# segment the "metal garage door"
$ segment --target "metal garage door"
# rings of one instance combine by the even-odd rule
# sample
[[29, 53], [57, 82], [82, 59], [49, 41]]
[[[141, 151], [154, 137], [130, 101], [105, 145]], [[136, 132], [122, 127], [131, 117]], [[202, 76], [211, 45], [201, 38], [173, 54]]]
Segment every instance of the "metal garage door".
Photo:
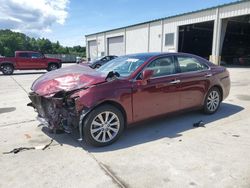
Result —
[[116, 55], [118, 56], [126, 54], [125, 53], [125, 49], [124, 38], [123, 36], [120, 36], [116, 37], [108, 38], [108, 54], [111, 55]]
[[89, 58], [92, 60], [97, 57], [97, 44], [96, 40], [92, 40], [94, 41], [88, 41], [88, 48]]

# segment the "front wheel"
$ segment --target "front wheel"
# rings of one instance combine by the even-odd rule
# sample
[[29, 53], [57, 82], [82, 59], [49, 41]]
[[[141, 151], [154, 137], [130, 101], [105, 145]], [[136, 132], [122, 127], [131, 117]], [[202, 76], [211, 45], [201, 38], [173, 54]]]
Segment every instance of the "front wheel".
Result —
[[204, 112], [207, 114], [211, 114], [215, 113], [218, 109], [220, 105], [221, 101], [221, 93], [219, 89], [215, 87], [214, 87], [210, 89], [206, 97], [204, 104]]
[[115, 107], [111, 105], [105, 105], [98, 107], [90, 112], [84, 123], [83, 132], [86, 142], [94, 146], [98, 146], [99, 147], [109, 145], [115, 142], [120, 136], [124, 129], [124, 119], [123, 115], [120, 110]]
[[3, 65], [2, 70], [3, 74], [6, 75], [12, 75], [14, 71], [14, 67], [12, 65], [6, 64], [7, 65]]

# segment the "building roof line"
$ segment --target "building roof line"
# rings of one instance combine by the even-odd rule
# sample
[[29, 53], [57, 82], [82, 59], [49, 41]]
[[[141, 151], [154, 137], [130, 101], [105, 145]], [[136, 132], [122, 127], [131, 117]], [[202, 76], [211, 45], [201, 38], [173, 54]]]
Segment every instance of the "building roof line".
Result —
[[101, 32], [97, 32], [92, 34], [88, 34], [84, 36], [87, 37], [94, 35], [110, 32], [117, 30], [123, 29], [131, 27], [133, 27], [141, 25], [148, 24], [154, 22], [160, 21], [173, 18], [187, 15], [192, 14], [199, 13], [199, 12], [211, 10], [219, 8], [224, 7], [241, 3], [249, 1], [250, 0], [240, 0], [229, 3], [223, 4], [220, 5], [207, 8], [194, 11], [183, 13], [171, 16], [161, 18], [148, 21], [142, 22], [135, 24], [125, 26], [103, 31]]

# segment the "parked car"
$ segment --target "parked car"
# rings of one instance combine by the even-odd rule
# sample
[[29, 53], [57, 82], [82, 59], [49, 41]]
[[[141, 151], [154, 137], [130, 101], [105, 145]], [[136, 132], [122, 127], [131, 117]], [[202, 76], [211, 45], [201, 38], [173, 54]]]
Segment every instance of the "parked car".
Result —
[[249, 66], [250, 64], [250, 55], [245, 56], [241, 57], [239, 59], [239, 64], [245, 66]]
[[116, 56], [111, 55], [109, 56], [104, 56], [97, 58], [92, 61], [88, 62], [88, 64], [91, 68], [95, 69], [100, 67], [106, 63], [118, 57]]
[[0, 57], [0, 69], [5, 75], [9, 75], [13, 74], [14, 70], [21, 70], [40, 69], [45, 69], [49, 71], [51, 71], [57, 69], [61, 67], [61, 61], [60, 59], [52, 58], [47, 58], [42, 54], [38, 52], [30, 51], [16, 51], [15, 53], [15, 57]]
[[43, 75], [34, 82], [32, 86], [32, 91], [29, 96], [32, 102], [28, 105], [34, 107], [38, 113], [38, 120], [53, 130], [61, 129], [71, 133], [72, 128], [78, 128], [80, 133], [80, 137], [85, 139], [89, 143], [95, 146], [103, 146], [108, 145], [116, 141], [122, 133], [125, 127], [130, 127], [133, 123], [175, 112], [191, 109], [201, 109], [208, 114], [212, 114], [217, 111], [222, 101], [228, 96], [230, 88], [230, 80], [229, 73], [225, 67], [218, 66], [200, 57], [194, 55], [182, 53], [145, 53], [119, 57], [107, 63], [98, 69], [92, 69], [87, 66], [81, 65], [75, 65], [59, 70], [54, 73], [50, 72]]

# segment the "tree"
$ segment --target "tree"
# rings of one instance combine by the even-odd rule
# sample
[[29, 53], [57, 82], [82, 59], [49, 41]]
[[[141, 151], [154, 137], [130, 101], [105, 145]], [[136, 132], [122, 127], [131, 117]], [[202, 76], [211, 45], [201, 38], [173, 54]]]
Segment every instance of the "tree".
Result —
[[55, 44], [49, 40], [44, 38], [40, 38], [36, 39], [35, 38], [31, 38], [22, 33], [16, 32], [14, 32], [10, 30], [0, 30], [0, 55], [5, 56], [14, 56], [14, 52], [18, 50], [28, 50], [39, 51], [46, 54], [72, 54], [80, 56], [85, 57], [86, 52], [86, 48], [85, 47], [81, 47], [80, 45], [72, 47], [63, 47], [58, 40]]

